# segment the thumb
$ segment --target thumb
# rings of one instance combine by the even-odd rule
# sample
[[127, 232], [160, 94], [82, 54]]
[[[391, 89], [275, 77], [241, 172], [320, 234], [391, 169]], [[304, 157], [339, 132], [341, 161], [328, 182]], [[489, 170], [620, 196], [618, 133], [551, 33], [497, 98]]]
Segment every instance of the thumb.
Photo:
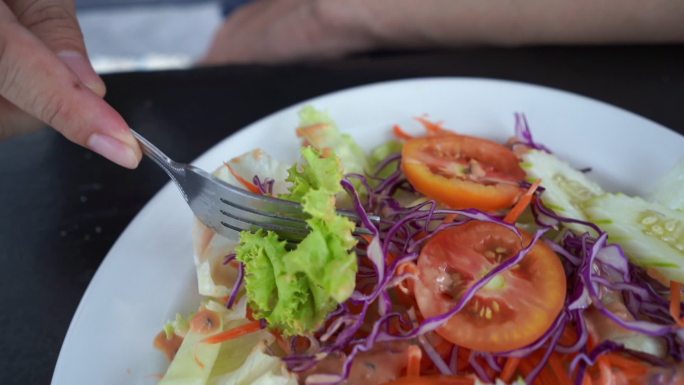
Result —
[[97, 74], [91, 65], [87, 55], [82, 33], [76, 15], [75, 0], [7, 0], [6, 2], [21, 24], [37, 37], [73, 72], [77, 75], [81, 82], [98, 96], [103, 97], [106, 91], [105, 84]]
[[19, 24], [4, 3], [0, 0], [0, 95], [16, 106], [58, 130], [67, 138], [100, 154], [112, 161], [126, 167], [135, 168], [142, 156], [139, 146], [123, 118], [101, 98], [85, 87], [77, 76], [64, 65], [41, 41]]

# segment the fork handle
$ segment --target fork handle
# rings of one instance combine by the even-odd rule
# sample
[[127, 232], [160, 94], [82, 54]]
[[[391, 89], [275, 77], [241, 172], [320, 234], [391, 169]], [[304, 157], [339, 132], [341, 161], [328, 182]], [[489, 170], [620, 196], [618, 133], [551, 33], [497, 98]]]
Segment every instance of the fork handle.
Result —
[[133, 136], [137, 139], [141, 146], [143, 153], [164, 169], [167, 173], [175, 169], [173, 166], [173, 161], [160, 150], [136, 131], [131, 129]]

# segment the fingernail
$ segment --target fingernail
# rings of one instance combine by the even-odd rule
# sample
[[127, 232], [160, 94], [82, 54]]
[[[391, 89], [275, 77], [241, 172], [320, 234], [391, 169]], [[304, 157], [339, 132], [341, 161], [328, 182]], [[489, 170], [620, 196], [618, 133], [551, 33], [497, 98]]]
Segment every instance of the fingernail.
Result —
[[77, 75], [81, 82], [98, 95], [103, 97], [106, 89], [104, 83], [94, 70], [88, 60], [79, 52], [70, 50], [68, 51], [62, 51], [57, 54], [61, 61], [63, 62]]
[[86, 144], [88, 148], [115, 163], [121, 166], [132, 169], [137, 167], [139, 161], [133, 150], [122, 142], [112, 137], [94, 132], [89, 138]]

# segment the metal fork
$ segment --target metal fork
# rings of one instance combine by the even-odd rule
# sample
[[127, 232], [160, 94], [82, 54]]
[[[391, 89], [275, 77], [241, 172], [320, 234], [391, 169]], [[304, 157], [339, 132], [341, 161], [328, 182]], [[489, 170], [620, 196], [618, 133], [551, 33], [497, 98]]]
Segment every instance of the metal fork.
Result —
[[[235, 237], [236, 232], [262, 229], [274, 231], [284, 240], [295, 242], [304, 238], [308, 232], [305, 220], [307, 217], [298, 203], [257, 194], [223, 182], [209, 173], [194, 166], [174, 161], [138, 133], [132, 130], [133, 134], [140, 144], [144, 154], [160, 166], [176, 185], [195, 216], [204, 224], [218, 233], [230, 237]], [[357, 222], [356, 215], [347, 211], [340, 210], [339, 213]], [[355, 234], [371, 234], [366, 228], [357, 228]], [[378, 222], [380, 218], [372, 217], [371, 221]]]

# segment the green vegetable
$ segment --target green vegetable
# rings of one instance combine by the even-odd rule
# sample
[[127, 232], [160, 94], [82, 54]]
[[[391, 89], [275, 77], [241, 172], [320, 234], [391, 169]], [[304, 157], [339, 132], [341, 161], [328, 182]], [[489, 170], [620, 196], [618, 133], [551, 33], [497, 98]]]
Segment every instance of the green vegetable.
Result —
[[341, 190], [342, 169], [338, 159], [334, 156], [323, 158], [312, 147], [302, 148], [303, 163], [292, 167], [289, 171], [288, 181], [292, 183], [291, 192], [281, 198], [301, 202], [304, 211], [310, 216], [307, 221], [311, 231], [295, 249], [287, 251], [284, 241], [280, 241], [275, 233], [262, 231], [241, 233], [239, 245], [236, 249], [237, 259], [245, 264], [245, 286], [249, 300], [256, 317], [266, 319], [270, 326], [280, 328], [287, 335], [300, 334], [313, 331], [322, 325], [328, 313], [350, 296], [354, 288], [357, 261], [355, 253], [349, 251], [355, 246], [355, 240], [351, 233], [354, 228], [353, 222], [337, 214], [334, 195]]
[[657, 203], [651, 203], [637, 197], [631, 197], [621, 194], [606, 194], [589, 200], [586, 204], [585, 209], [590, 221], [598, 223], [608, 232], [611, 241], [619, 243], [623, 247], [631, 261], [636, 264], [649, 268], [653, 268], [669, 279], [684, 283], [684, 212], [669, 209]]
[[[391, 155], [401, 153], [403, 145], [400, 141], [391, 140], [373, 149], [369, 158], [370, 172], [377, 172], [376, 168], [379, 164], [382, 161]], [[399, 161], [386, 167], [380, 172], [379, 177], [383, 178], [387, 177], [397, 170], [399, 166]]]
[[268, 331], [262, 330], [216, 344], [207, 344], [199, 341], [214, 334], [240, 326], [246, 322], [244, 318], [245, 306], [237, 307], [233, 310], [226, 309], [224, 305], [213, 301], [208, 301], [203, 306], [208, 310], [212, 310], [220, 316], [221, 324], [217, 331], [211, 334], [188, 331], [181, 346], [161, 381], [158, 385], [252, 385], [256, 384], [273, 385], [296, 385], [296, 375], [289, 373], [279, 358], [266, 353], [268, 345], [273, 344], [273, 337]]
[[[545, 189], [541, 196], [542, 202], [558, 214], [567, 217], [586, 221], [587, 218], [583, 210], [583, 204], [588, 200], [603, 193], [602, 187], [591, 181], [582, 173], [553, 155], [542, 151], [532, 150], [523, 155], [521, 166], [526, 172], [528, 180], [533, 181], [541, 178], [541, 184]], [[577, 224], [567, 224], [570, 229], [580, 232], [588, 231], [588, 227]]]
[[[162, 380], [157, 385], [201, 385], [206, 384], [220, 350], [222, 344], [208, 344], [200, 343], [199, 341], [215, 333], [198, 333], [188, 329], [181, 345]], [[216, 332], [223, 330], [223, 321]]]
[[186, 320], [181, 314], [177, 313], [174, 320], [166, 323], [163, 329], [165, 333], [167, 339], [171, 339], [174, 334], [179, 336], [184, 337], [188, 330], [189, 326], [188, 319], [191, 319], [195, 313], [189, 315]]
[[305, 144], [309, 144], [322, 152], [327, 151], [332, 151], [341, 161], [344, 173], [362, 173], [368, 168], [368, 162], [365, 154], [363, 150], [354, 140], [350, 135], [341, 133], [339, 129], [328, 113], [316, 109], [312, 106], [306, 106], [299, 112], [300, 120], [300, 125], [297, 131], [298, 135], [305, 140]]
[[657, 202], [672, 209], [684, 210], [684, 158], [682, 158], [659, 182], [650, 197], [652, 201]]
[[297, 375], [288, 372], [280, 358], [266, 353], [266, 346], [263, 331], [221, 343], [222, 347], [207, 385], [297, 385]]

